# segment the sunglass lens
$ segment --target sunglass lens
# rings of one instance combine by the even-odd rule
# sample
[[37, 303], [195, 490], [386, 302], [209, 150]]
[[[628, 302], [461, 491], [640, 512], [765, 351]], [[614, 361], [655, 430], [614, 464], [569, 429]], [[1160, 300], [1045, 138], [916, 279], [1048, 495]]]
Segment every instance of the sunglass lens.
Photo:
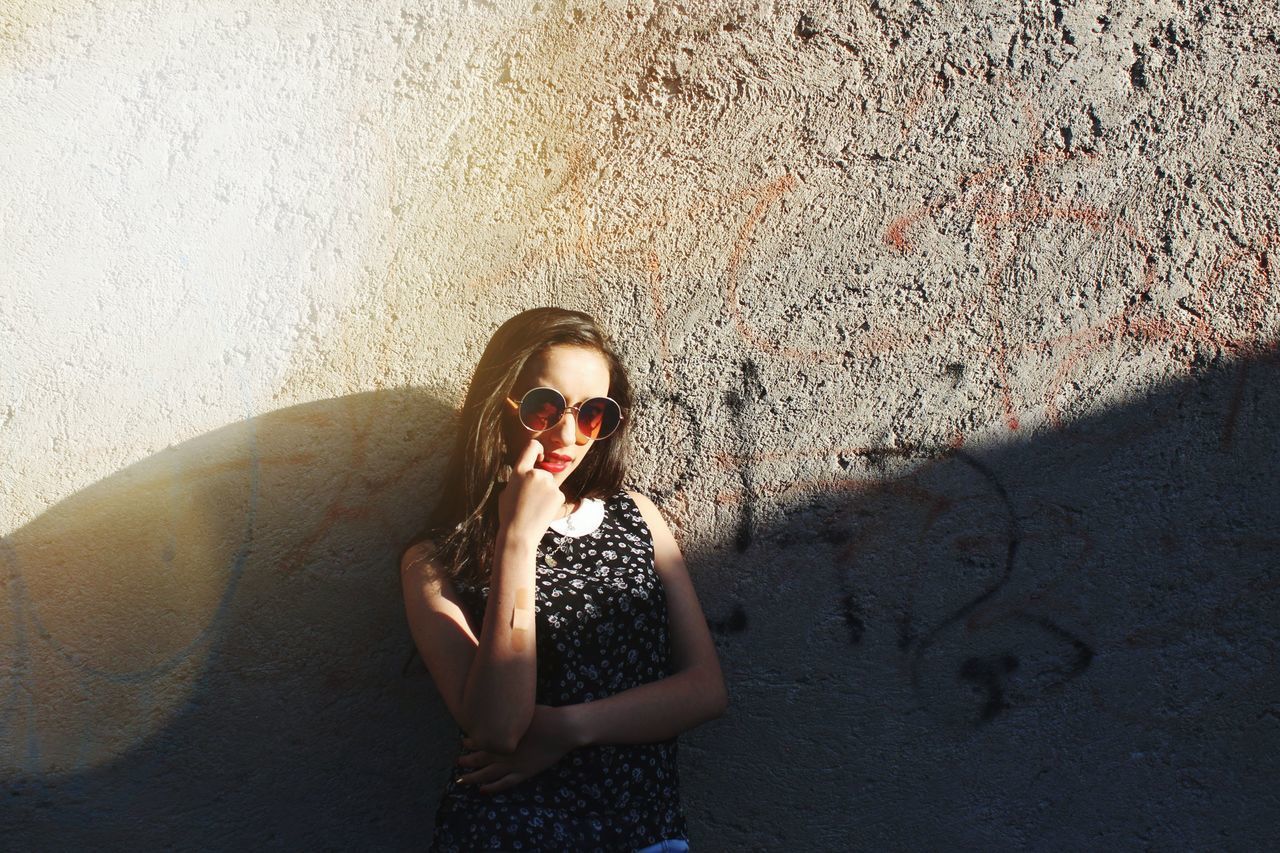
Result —
[[548, 429], [558, 423], [565, 410], [565, 399], [555, 390], [547, 388], [536, 388], [526, 393], [522, 400], [520, 407], [520, 418], [525, 427], [533, 431], [540, 431]]
[[594, 439], [603, 439], [612, 434], [618, 427], [621, 417], [620, 410], [616, 402], [608, 398], [593, 398], [583, 403], [579, 410], [578, 421], [578, 431], [584, 437]]

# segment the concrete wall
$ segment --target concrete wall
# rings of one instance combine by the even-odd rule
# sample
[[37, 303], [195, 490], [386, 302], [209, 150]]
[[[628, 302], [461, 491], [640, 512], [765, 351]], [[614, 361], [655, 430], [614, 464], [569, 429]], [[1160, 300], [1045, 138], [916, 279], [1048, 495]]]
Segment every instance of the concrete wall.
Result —
[[425, 842], [456, 734], [407, 639], [393, 559], [433, 494], [463, 381], [496, 323], [522, 308], [551, 302], [593, 312], [617, 336], [640, 392], [634, 476], [676, 527], [718, 642], [734, 702], [728, 715], [681, 741], [687, 808], [697, 849], [1256, 849], [1274, 845], [1280, 743], [1277, 284], [1280, 51], [1275, 4], [936, 3], [320, 2], [0, 2], [0, 231], [4, 261], [0, 355], [0, 825], [15, 848], [416, 848]]

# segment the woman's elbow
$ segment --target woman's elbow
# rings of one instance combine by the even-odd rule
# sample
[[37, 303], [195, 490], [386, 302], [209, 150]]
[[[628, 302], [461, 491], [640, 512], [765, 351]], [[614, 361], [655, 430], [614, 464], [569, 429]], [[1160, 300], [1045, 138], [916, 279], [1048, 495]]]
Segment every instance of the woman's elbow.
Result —
[[729, 697], [723, 681], [721, 680], [717, 689], [713, 694], [710, 711], [710, 715], [709, 719], [715, 719], [721, 717], [727, 712], [729, 704]]
[[501, 753], [510, 753], [515, 751], [532, 721], [532, 712], [528, 715], [517, 719], [478, 721], [473, 714], [471, 727], [463, 726], [468, 738], [476, 748], [486, 752]]
[[704, 683], [702, 693], [704, 700], [703, 704], [706, 721], [718, 718], [728, 710], [729, 698], [723, 677], [718, 668], [713, 672], [707, 673], [704, 677]]
[[476, 726], [472, 729], [467, 730], [469, 739], [474, 748], [487, 752], [496, 753], [511, 753], [516, 750], [528, 727], [527, 721], [524, 726], [518, 729], [513, 726]]
[[501, 754], [514, 753], [519, 744], [520, 737], [513, 737], [509, 734], [493, 736], [474, 736], [469, 738], [476, 749], [486, 752]]

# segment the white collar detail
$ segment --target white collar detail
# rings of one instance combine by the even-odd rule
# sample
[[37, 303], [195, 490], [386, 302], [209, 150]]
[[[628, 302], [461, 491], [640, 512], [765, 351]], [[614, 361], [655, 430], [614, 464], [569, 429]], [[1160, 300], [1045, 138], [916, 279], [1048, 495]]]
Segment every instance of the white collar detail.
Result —
[[605, 517], [605, 503], [601, 500], [593, 498], [584, 498], [580, 506], [567, 516], [563, 518], [554, 520], [549, 525], [551, 529], [561, 535], [577, 538], [589, 534], [598, 529]]

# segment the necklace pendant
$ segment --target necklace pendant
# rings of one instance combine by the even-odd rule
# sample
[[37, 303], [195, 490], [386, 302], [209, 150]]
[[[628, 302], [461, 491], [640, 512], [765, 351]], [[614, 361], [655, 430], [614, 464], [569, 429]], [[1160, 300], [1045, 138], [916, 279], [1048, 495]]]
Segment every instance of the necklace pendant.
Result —
[[551, 555], [544, 555], [544, 561], [549, 567], [556, 568], [557, 564], [553, 556]]

